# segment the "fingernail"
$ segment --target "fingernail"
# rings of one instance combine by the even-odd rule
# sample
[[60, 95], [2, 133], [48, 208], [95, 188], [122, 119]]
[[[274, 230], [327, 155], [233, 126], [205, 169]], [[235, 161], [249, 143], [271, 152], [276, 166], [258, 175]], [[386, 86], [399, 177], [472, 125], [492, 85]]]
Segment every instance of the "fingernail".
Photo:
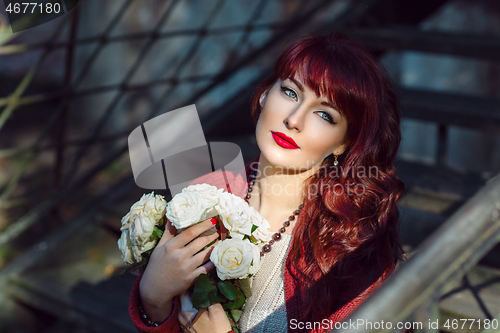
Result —
[[212, 224], [212, 225], [216, 225], [217, 223], [217, 218], [213, 217], [215, 218], [213, 218], [210, 220]]

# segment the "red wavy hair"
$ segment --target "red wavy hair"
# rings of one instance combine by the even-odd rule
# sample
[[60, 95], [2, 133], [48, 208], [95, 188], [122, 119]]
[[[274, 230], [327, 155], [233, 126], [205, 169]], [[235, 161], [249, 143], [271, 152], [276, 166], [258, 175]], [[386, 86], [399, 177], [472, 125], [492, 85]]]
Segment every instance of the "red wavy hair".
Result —
[[[339, 164], [335, 167], [333, 154], [324, 160], [319, 172], [306, 181], [304, 192], [304, 208], [295, 228], [292, 246], [286, 265], [293, 265], [301, 289], [304, 315], [318, 319], [327, 318], [332, 311], [353, 299], [341, 290], [345, 285], [345, 281], [354, 276], [368, 276], [368, 285], [374, 282], [378, 285], [392, 272], [396, 264], [404, 255], [398, 239], [399, 212], [396, 204], [405, 187], [396, 175], [394, 161], [401, 140], [399, 106], [396, 96], [386, 72], [371, 53], [359, 44], [340, 34], [332, 34], [324, 36], [308, 36], [299, 40], [285, 50], [276, 61], [273, 74], [256, 89], [252, 103], [252, 116], [255, 123], [260, 113], [259, 96], [269, 90], [276, 81], [296, 76], [319, 96], [325, 96], [346, 116], [348, 124], [346, 136], [347, 150], [338, 158]], [[368, 297], [367, 292], [354, 297], [361, 299]]]

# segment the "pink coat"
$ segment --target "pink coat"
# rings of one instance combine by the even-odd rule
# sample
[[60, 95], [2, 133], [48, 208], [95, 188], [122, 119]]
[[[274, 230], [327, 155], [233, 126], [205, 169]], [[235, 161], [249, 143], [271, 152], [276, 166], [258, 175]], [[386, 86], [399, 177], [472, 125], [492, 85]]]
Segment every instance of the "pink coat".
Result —
[[[302, 303], [298, 285], [293, 276], [293, 267], [290, 263], [290, 257], [288, 254], [284, 275], [286, 308], [289, 332], [326, 332], [334, 328], [333, 323], [342, 321], [350, 315], [362, 302], [356, 296], [366, 293], [371, 293], [380, 286], [375, 283], [371, 284], [368, 276], [358, 276], [343, 283], [346, 283], [341, 289], [342, 294], [342, 299], [350, 299], [352, 300], [342, 305], [337, 306], [333, 311], [327, 320], [316, 322], [316, 328], [310, 329], [299, 329], [299, 322], [306, 324], [308, 320], [301, 317], [301, 305]], [[163, 333], [182, 332], [178, 320], [178, 315], [180, 308], [180, 303], [178, 297], [174, 298], [172, 313], [164, 323], [157, 327], [149, 327], [144, 324], [140, 318], [138, 305], [139, 299], [139, 288], [140, 276], [134, 284], [130, 295], [129, 312], [132, 320], [139, 331], [142, 332]], [[192, 183], [201, 183], [206, 182], [217, 187], [225, 189], [225, 180], [221, 172], [216, 172], [200, 178]], [[234, 185], [231, 188], [232, 193], [243, 197], [249, 184], [240, 177], [236, 179], [232, 178], [229, 182]], [[394, 267], [386, 265], [388, 271], [392, 271]], [[250, 162], [247, 166], [247, 175], [250, 175], [249, 168]], [[303, 218], [303, 214], [299, 218]]]

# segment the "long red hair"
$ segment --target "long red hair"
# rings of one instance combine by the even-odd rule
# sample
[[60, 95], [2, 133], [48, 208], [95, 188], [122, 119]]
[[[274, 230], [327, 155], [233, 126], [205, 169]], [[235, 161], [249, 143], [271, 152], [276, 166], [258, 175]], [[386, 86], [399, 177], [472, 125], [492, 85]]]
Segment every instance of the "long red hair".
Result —
[[[322, 36], [308, 36], [296, 42], [285, 50], [276, 61], [273, 74], [256, 89], [252, 103], [252, 117], [256, 123], [260, 112], [259, 101], [260, 95], [271, 88], [276, 81], [296, 76], [319, 96], [326, 96], [346, 116], [348, 124], [346, 136], [347, 149], [338, 159], [338, 165], [334, 167], [334, 156], [330, 155], [323, 161], [322, 168], [306, 182], [304, 189], [304, 208], [295, 228], [292, 246], [286, 263], [293, 266], [301, 290], [304, 315], [318, 319], [327, 318], [332, 311], [353, 299], [341, 290], [349, 278], [355, 276], [367, 276], [370, 283], [383, 281], [394, 268], [398, 260], [404, 255], [398, 240], [399, 211], [396, 204], [404, 189], [404, 185], [397, 177], [394, 166], [394, 161], [401, 139], [398, 101], [387, 74], [370, 52], [357, 43], [340, 34]], [[369, 294], [363, 293], [355, 296], [363, 300]]]

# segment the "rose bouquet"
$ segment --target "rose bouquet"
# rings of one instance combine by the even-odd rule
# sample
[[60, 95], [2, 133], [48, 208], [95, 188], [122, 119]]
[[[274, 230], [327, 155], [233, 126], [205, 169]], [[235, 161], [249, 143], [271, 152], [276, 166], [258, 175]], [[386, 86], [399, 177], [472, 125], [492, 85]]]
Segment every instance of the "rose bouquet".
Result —
[[153, 191], [152, 193], [143, 195], [140, 200], [133, 204], [129, 212], [121, 220], [122, 225], [121, 229], [122, 233], [118, 243], [119, 248], [122, 253], [122, 259], [128, 264], [134, 264], [127, 270], [131, 271], [148, 263], [143, 259], [147, 259], [152, 250], [156, 245], [163, 233], [165, 221], [165, 215], [167, 203], [162, 195], [155, 195]]
[[260, 250], [258, 245], [270, 239], [269, 224], [254, 208], [249, 206], [243, 199], [208, 184], [200, 184], [186, 187], [167, 204], [162, 196], [151, 193], [142, 197], [122, 219], [122, 234], [118, 244], [124, 261], [131, 266], [126, 270], [133, 270], [146, 265], [150, 254], [160, 239], [165, 229], [165, 218], [169, 220], [179, 233], [193, 225], [210, 218], [217, 218], [218, 224], [206, 233], [219, 232], [221, 240], [215, 245], [209, 259], [214, 263], [216, 269], [208, 274], [201, 274], [190, 290], [192, 306], [197, 309], [203, 309], [215, 303], [221, 303], [227, 314], [229, 319], [236, 323], [241, 315], [241, 309], [250, 293], [248, 278], [257, 272], [260, 262]]

